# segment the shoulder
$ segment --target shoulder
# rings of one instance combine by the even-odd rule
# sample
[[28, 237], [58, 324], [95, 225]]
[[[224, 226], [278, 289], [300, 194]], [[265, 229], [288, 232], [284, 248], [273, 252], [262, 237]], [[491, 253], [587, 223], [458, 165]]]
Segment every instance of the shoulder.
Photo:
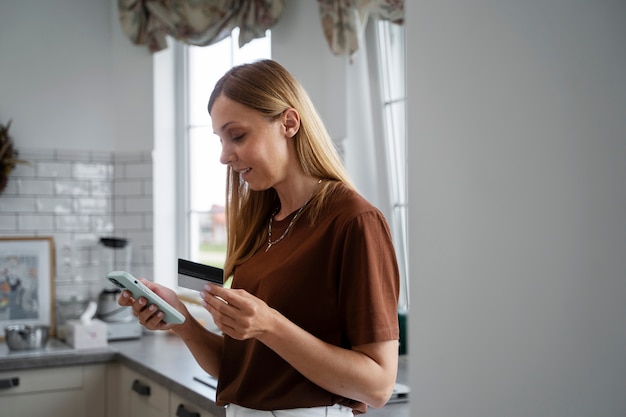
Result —
[[386, 222], [381, 211], [359, 193], [355, 190], [341, 183], [337, 183], [329, 192], [326, 198], [325, 207], [326, 214], [331, 217], [344, 222], [350, 222], [360, 218], [372, 218], [378, 221]]

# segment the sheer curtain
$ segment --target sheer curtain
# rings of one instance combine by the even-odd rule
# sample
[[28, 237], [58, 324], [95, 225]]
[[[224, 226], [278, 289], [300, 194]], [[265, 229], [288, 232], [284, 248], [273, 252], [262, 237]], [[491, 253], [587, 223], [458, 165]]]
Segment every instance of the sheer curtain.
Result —
[[401, 290], [399, 308], [407, 311], [409, 307], [409, 286], [407, 248], [406, 144], [407, 140], [405, 127], [406, 119], [405, 107], [406, 99], [404, 60], [404, 32], [400, 26], [384, 21], [375, 22], [371, 21], [360, 40], [362, 49], [348, 68], [347, 84], [348, 118], [348, 136], [344, 142], [345, 146], [346, 163], [360, 191], [383, 212], [391, 226], [401, 277]]

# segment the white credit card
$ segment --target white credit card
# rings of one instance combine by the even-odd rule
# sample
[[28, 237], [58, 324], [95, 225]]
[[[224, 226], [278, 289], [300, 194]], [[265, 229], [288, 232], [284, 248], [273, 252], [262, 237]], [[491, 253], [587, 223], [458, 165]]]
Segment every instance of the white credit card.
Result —
[[204, 291], [204, 286], [209, 283], [223, 286], [223, 269], [190, 261], [178, 258], [178, 285], [182, 287], [198, 291]]

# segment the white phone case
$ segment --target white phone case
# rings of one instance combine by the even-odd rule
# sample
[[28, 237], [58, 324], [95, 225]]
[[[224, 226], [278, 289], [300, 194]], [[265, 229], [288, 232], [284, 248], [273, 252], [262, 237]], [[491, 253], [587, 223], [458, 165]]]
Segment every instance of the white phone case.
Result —
[[122, 290], [129, 290], [136, 300], [140, 297], [144, 297], [148, 300], [148, 304], [154, 304], [165, 314], [162, 320], [167, 323], [176, 324], [182, 324], [185, 320], [185, 316], [183, 315], [155, 293], [128, 272], [124, 271], [112, 271], [106, 276], [110, 281]]

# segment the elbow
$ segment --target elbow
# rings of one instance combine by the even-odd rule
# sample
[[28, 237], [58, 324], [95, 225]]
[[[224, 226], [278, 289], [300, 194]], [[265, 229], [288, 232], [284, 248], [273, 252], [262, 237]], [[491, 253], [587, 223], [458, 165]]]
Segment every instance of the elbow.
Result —
[[381, 408], [387, 404], [393, 393], [393, 391], [395, 384], [395, 380], [394, 383], [387, 384], [379, 390], [371, 395], [368, 402], [367, 402], [370, 407], [375, 408]]

